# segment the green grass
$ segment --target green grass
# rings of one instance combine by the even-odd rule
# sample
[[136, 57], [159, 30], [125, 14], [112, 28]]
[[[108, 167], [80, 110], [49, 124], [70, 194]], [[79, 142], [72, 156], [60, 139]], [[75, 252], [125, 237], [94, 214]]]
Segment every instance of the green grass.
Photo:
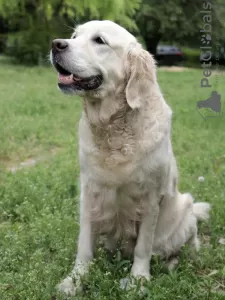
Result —
[[[56, 86], [56, 73], [51, 68], [27, 68], [3, 63], [0, 67], [0, 179], [0, 300], [40, 300], [55, 299], [55, 285], [68, 274], [75, 258], [79, 223], [78, 207], [79, 173], [77, 147], [77, 126], [81, 110], [81, 100], [76, 97], [66, 97], [58, 92]], [[163, 264], [156, 256], [152, 259], [152, 281], [147, 285], [148, 299], [155, 300], [191, 299], [202, 300], [211, 299], [220, 300], [225, 299], [225, 246], [219, 243], [219, 238], [224, 237], [225, 206], [225, 117], [210, 118], [205, 122], [196, 110], [196, 101], [208, 98], [211, 90], [199, 88], [202, 71], [191, 70], [180, 72], [169, 72], [161, 69], [158, 74], [161, 87], [166, 99], [173, 109], [173, 145], [180, 172], [179, 189], [184, 192], [189, 191], [194, 195], [195, 199], [210, 202], [213, 207], [210, 223], [200, 225], [199, 234], [202, 241], [202, 248], [196, 260], [189, 260], [187, 249], [183, 251], [181, 262], [177, 270], [168, 274], [165, 270]], [[89, 278], [85, 279], [86, 287], [84, 295], [75, 299], [104, 300], [140, 299], [135, 293], [129, 295], [119, 289], [119, 279], [128, 275], [131, 264], [116, 257], [109, 262], [102, 251], [98, 251], [97, 258], [91, 269]], [[36, 166], [24, 168], [14, 173], [9, 172], [8, 168], [28, 159], [42, 158]], [[223, 95], [221, 99], [225, 100], [224, 83], [224, 75], [221, 75], [215, 84], [216, 77], [209, 78], [215, 90]], [[205, 181], [201, 183], [197, 180], [199, 176], [205, 176]]]

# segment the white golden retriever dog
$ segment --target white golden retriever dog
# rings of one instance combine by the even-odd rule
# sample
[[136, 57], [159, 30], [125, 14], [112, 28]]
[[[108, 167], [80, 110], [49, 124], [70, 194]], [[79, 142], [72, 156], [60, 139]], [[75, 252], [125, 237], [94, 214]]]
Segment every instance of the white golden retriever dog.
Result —
[[176, 256], [183, 245], [189, 244], [198, 250], [199, 244], [197, 234], [197, 219], [208, 219], [209, 203], [194, 203], [191, 194], [182, 194], [177, 190], [178, 176], [176, 163], [171, 144], [171, 110], [164, 99], [157, 82], [155, 62], [152, 56], [137, 42], [136, 38], [123, 28], [110, 21], [92, 21], [77, 27], [71, 39], [57, 39], [52, 42], [51, 61], [58, 72], [59, 87], [63, 92], [83, 96], [83, 111], [79, 126], [79, 151], [81, 190], [80, 201], [80, 230], [76, 262], [71, 274], [58, 286], [59, 290], [73, 296], [81, 286], [80, 279], [88, 270], [88, 266], [92, 259], [96, 241], [99, 236], [104, 236], [106, 248], [113, 252], [119, 244], [124, 253], [133, 255], [133, 265], [131, 271], [131, 278], [138, 278], [143, 277], [150, 280], [150, 262], [152, 254], [158, 254], [169, 262], [172, 257]]

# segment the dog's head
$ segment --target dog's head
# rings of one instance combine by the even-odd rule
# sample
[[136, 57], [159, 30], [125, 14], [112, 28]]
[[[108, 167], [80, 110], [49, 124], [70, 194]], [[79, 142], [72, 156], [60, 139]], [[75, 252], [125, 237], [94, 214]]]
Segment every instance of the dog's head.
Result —
[[51, 61], [58, 72], [58, 85], [61, 90], [66, 93], [75, 93], [81, 95], [96, 95], [100, 97], [104, 97], [109, 93], [114, 93], [120, 84], [125, 82], [126, 88], [126, 96], [128, 103], [131, 107], [139, 107], [140, 98], [146, 91], [149, 88], [148, 79], [154, 80], [154, 62], [150, 54], [142, 48], [133, 35], [120, 26], [110, 21], [91, 21], [82, 25], [78, 26], [70, 39], [56, 39], [52, 41]]

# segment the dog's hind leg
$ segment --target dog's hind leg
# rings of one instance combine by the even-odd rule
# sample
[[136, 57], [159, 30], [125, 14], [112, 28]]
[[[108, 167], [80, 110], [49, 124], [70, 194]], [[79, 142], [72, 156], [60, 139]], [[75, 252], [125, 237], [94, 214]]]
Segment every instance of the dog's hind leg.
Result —
[[166, 263], [166, 267], [167, 267], [169, 271], [172, 271], [178, 266], [180, 258], [178, 253], [176, 256], [171, 256]]
[[[200, 248], [200, 242], [197, 235], [197, 229], [196, 231], [192, 237], [188, 240], [187, 244], [189, 247], [190, 256], [192, 259], [196, 259], [196, 255]], [[166, 262], [166, 266], [170, 272], [171, 271], [172, 271], [178, 266], [180, 258], [180, 252], [179, 252], [175, 255], [170, 256], [168, 260]]]
[[191, 258], [195, 260], [197, 257], [197, 253], [200, 249], [200, 242], [198, 238], [197, 232], [197, 228], [196, 231], [192, 237], [188, 240], [187, 244], [189, 247], [190, 254]]

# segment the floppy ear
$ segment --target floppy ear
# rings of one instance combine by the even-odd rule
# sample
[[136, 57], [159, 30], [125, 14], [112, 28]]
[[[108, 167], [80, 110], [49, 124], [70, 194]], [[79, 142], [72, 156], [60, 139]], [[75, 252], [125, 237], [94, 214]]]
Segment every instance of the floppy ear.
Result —
[[142, 103], [146, 98], [150, 97], [151, 90], [151, 86], [156, 82], [156, 71], [155, 62], [152, 56], [149, 52], [145, 51], [139, 43], [135, 45], [130, 47], [125, 64], [126, 71], [128, 79], [127, 85], [125, 90], [127, 102], [132, 109], [139, 108], [141, 107]]

